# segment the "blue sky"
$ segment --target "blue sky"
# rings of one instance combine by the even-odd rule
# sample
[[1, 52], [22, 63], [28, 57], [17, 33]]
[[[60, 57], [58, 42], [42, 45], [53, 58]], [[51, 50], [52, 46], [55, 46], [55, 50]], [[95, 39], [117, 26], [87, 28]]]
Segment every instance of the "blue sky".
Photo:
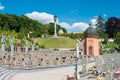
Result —
[[[63, 27], [65, 27], [68, 31], [69, 32], [81, 32], [85, 30], [88, 26], [88, 25], [91, 21], [94, 25], [95, 24], [95, 20], [98, 15], [102, 15], [106, 20], [108, 17], [115, 16], [119, 17], [120, 15], [120, 0], [0, 0], [0, 13], [6, 13], [20, 15], [25, 15], [33, 19], [37, 20], [41, 22], [42, 20], [43, 24], [50, 22], [52, 22], [52, 17], [50, 16], [57, 15], [58, 19], [58, 24], [59, 24]], [[42, 17], [39, 17], [40, 16]]]

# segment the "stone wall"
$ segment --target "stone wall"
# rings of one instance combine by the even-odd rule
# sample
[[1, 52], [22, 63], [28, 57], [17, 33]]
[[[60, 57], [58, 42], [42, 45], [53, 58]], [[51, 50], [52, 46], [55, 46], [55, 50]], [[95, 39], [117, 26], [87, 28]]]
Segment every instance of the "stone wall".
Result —
[[60, 50], [62, 51], [47, 50], [35, 50], [37, 51], [33, 51], [26, 53], [14, 54], [12, 55], [11, 53], [7, 53], [7, 55], [4, 55], [7, 57], [3, 58], [2, 62], [4, 62], [1, 64], [5, 65], [8, 65], [14, 67], [30, 67], [39, 66], [43, 67], [54, 66], [63, 65], [67, 65], [75, 63], [76, 51], [64, 51]]

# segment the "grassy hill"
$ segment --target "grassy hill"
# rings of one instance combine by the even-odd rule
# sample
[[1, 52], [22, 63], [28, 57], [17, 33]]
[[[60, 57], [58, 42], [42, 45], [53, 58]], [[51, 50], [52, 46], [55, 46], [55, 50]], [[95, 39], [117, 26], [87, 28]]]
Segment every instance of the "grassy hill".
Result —
[[46, 48], [75, 48], [76, 46], [77, 41], [73, 39], [65, 38], [39, 38], [37, 41], [38, 44], [45, 47]]

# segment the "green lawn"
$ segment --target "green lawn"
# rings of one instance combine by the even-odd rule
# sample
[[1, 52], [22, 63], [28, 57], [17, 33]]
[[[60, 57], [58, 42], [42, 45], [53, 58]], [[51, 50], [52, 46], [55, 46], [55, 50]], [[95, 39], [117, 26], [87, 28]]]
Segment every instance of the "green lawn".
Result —
[[63, 38], [39, 38], [37, 41], [39, 45], [44, 46], [46, 48], [75, 48], [76, 46], [77, 41], [75, 39]]

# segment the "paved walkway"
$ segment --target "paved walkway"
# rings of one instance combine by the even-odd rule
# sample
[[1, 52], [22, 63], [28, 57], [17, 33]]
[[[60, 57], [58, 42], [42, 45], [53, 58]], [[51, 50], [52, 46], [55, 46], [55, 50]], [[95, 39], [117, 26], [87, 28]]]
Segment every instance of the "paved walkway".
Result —
[[[31, 71], [33, 72], [29, 71], [31, 72], [28, 71], [26, 73], [25, 71], [21, 72], [19, 72], [11, 76], [10, 77], [8, 80], [66, 80], [66, 76], [68, 75], [72, 76], [74, 73], [74, 66], [68, 66], [66, 67], [61, 67], [48, 69], [48, 68], [41, 70]], [[83, 69], [82, 68], [82, 66], [79, 66], [79, 70]], [[89, 66], [92, 65], [94, 65], [94, 63], [90, 63], [92, 64], [89, 64]]]
[[70, 75], [74, 73], [71, 72], [74, 72], [74, 68], [71, 66], [72, 67], [67, 67], [61, 68], [51, 69], [47, 70], [46, 68], [46, 70], [31, 72], [32, 73], [26, 72], [17, 73], [13, 75], [8, 79], [11, 80], [22, 80], [20, 79], [25, 80], [66, 80], [66, 75]]
[[[4, 68], [1, 68], [0, 66], [0, 80], [66, 80], [67, 76], [67, 75], [72, 76], [73, 76], [74, 72], [74, 66], [64, 66], [60, 67], [48, 68], [40, 69], [26, 70], [18, 70], [20, 69], [16, 70]], [[80, 64], [79, 69], [80, 72], [82, 70], [82, 66]], [[87, 65], [89, 66], [94, 65], [94, 63], [90, 63], [90, 64]], [[82, 80], [86, 80], [88, 79], [84, 79]]]

